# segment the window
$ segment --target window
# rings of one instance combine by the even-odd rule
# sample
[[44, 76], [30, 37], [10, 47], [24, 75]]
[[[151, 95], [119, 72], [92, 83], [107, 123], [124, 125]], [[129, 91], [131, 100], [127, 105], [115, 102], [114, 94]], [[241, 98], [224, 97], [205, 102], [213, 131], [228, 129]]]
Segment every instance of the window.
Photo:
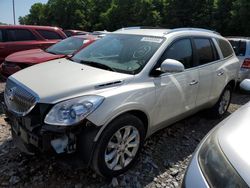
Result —
[[6, 32], [7, 38], [6, 36], [7, 40], [5, 41], [25, 41], [36, 40], [36, 38], [31, 31], [30, 31], [26, 29], [7, 29]]
[[3, 42], [3, 32], [4, 31], [0, 30], [0, 42]]
[[230, 43], [225, 40], [221, 39], [217, 39], [217, 41], [222, 52], [224, 58], [231, 56], [234, 52], [233, 51], [230, 45]]
[[57, 32], [45, 30], [37, 30], [37, 31], [43, 38], [48, 39], [62, 39], [62, 38]]
[[237, 56], [245, 56], [246, 52], [246, 41], [238, 40], [229, 40], [229, 41], [231, 44]]
[[210, 39], [204, 39], [200, 38], [198, 39], [194, 39], [194, 43], [196, 47], [197, 53], [198, 63], [199, 65], [203, 65], [214, 61], [219, 59], [217, 58], [214, 52], [214, 48], [213, 47]]
[[193, 65], [193, 56], [192, 47], [190, 39], [183, 39], [176, 42], [167, 49], [168, 50], [164, 52], [163, 56], [162, 56], [160, 61], [162, 62], [166, 59], [173, 59], [179, 61], [183, 64], [186, 69], [189, 68], [191, 68]]
[[69, 37], [53, 45], [46, 49], [46, 52], [54, 54], [59, 54], [70, 55], [72, 54], [81, 48], [85, 43], [89, 42], [89, 40], [83, 38], [73, 37]]

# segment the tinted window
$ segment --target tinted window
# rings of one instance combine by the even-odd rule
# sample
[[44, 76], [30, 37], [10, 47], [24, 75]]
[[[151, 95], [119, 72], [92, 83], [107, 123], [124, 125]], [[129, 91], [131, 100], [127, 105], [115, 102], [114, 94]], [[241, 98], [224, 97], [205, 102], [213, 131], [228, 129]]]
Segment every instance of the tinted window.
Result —
[[33, 33], [28, 30], [24, 29], [7, 29], [6, 32], [7, 40], [5, 41], [23, 41], [36, 40], [36, 38], [33, 34]]
[[46, 39], [62, 39], [62, 38], [57, 32], [45, 30], [37, 30], [37, 33], [38, 31], [40, 35]]
[[197, 52], [198, 64], [201, 65], [209, 63], [214, 61], [218, 59], [214, 53], [212, 44], [210, 39], [194, 39], [194, 41], [196, 48]]
[[185, 68], [189, 68], [193, 66], [193, 56], [192, 47], [190, 39], [183, 39], [176, 42], [167, 49], [167, 52], [166, 50], [161, 58], [161, 62], [165, 60], [166, 59], [173, 59], [179, 61], [183, 64]]
[[246, 41], [239, 40], [235, 41], [237, 40], [229, 40], [229, 41], [231, 44], [237, 56], [245, 56], [246, 52]]
[[0, 42], [3, 42], [3, 33], [1, 29], [0, 32]]
[[230, 45], [230, 43], [225, 40], [221, 39], [217, 39], [219, 45], [222, 52], [224, 58], [231, 56], [234, 52], [233, 51]]

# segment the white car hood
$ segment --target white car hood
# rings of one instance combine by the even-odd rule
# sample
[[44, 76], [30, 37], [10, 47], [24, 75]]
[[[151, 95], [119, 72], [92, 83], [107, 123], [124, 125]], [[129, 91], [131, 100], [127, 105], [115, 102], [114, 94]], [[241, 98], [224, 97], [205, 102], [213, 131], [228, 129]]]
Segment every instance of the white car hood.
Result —
[[28, 88], [38, 95], [40, 103], [56, 103], [60, 101], [79, 96], [83, 95], [94, 94], [99, 94], [102, 90], [120, 85], [126, 81], [126, 79], [132, 78], [135, 76], [126, 74], [118, 73], [97, 68], [72, 62], [66, 59], [58, 59], [30, 67], [18, 72], [10, 77], [8, 78]]
[[248, 103], [248, 104], [244, 106], [237, 111], [225, 121], [223, 126], [219, 128], [218, 133], [218, 138], [220, 146], [225, 155], [236, 170], [249, 186], [250, 186], [250, 175], [249, 177], [250, 171], [250, 103]]

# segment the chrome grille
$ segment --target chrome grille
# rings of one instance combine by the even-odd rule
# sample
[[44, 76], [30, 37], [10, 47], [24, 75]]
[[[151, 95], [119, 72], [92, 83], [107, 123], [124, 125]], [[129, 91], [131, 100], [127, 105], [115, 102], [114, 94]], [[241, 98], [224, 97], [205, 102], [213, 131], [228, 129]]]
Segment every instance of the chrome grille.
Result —
[[24, 116], [30, 112], [33, 109], [37, 102], [37, 98], [36, 95], [29, 91], [25, 88], [20, 85], [9, 79], [8, 79], [6, 83], [5, 91], [4, 93], [4, 97], [5, 103], [8, 109], [9, 110], [19, 116]]

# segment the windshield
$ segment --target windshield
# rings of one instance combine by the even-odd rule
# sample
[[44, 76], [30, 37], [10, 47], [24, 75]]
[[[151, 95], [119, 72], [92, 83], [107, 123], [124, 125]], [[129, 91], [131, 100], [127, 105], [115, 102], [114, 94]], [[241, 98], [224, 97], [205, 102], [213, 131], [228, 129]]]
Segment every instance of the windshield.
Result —
[[72, 57], [72, 60], [83, 64], [87, 64], [87, 65], [118, 72], [123, 73], [132, 74], [136, 74], [140, 72], [164, 41], [164, 38], [147, 36], [143, 36], [122, 34], [110, 34], [102, 39], [85, 48]]
[[70, 37], [68, 38], [63, 40], [57, 43], [46, 49], [46, 52], [54, 54], [70, 55], [77, 51], [78, 50], [84, 45], [82, 44], [89, 42], [89, 40], [82, 38], [74, 37]]

